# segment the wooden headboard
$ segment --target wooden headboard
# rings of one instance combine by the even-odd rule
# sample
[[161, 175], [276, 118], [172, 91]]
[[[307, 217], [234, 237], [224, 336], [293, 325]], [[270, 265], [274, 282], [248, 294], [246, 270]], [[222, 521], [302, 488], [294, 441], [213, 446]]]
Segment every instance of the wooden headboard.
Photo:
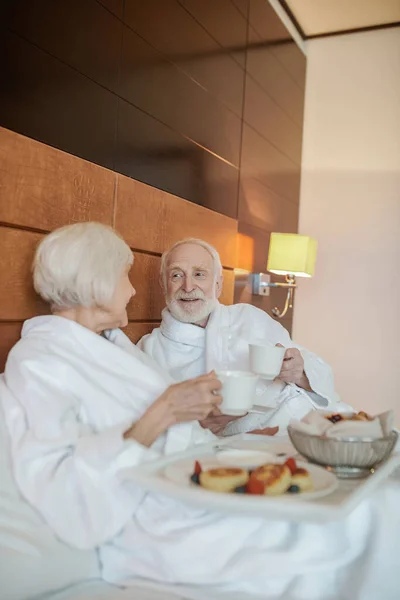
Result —
[[224, 271], [224, 286], [221, 301], [226, 304], [232, 303], [233, 299], [236, 252], [237, 221], [172, 195], [0, 127], [0, 280], [1, 284], [0, 305], [0, 373], [3, 369], [7, 354], [19, 337], [23, 320], [49, 311], [47, 307], [33, 291], [30, 268], [35, 248], [44, 234], [58, 227], [75, 222], [92, 220], [114, 226], [129, 244], [135, 253], [132, 279], [137, 293], [129, 309], [129, 323], [126, 332], [134, 342], [158, 325], [164, 303], [158, 280], [161, 253], [173, 243], [184, 237], [199, 237], [214, 245], [220, 253]]

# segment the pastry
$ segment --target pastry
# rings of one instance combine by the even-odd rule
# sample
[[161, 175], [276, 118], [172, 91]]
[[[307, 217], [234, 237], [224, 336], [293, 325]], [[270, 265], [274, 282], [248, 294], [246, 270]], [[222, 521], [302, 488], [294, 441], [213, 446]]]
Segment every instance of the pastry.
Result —
[[291, 480], [291, 486], [298, 486], [300, 492], [307, 492], [313, 490], [313, 483], [311, 477], [309, 473], [306, 469], [302, 468], [298, 468], [292, 475]]
[[220, 467], [202, 471], [199, 475], [199, 482], [202, 487], [216, 492], [227, 493], [234, 491], [235, 488], [245, 485], [249, 478], [249, 474], [247, 470], [241, 468], [227, 467]]
[[284, 464], [265, 464], [254, 470], [251, 475], [251, 479], [260, 482], [264, 485], [264, 495], [272, 496], [284, 494], [287, 491], [291, 484], [292, 479], [291, 472], [288, 466]]
[[350, 414], [344, 414], [336, 413], [330, 414], [325, 416], [326, 419], [335, 424], [341, 421], [371, 421], [375, 419], [363, 411], [359, 411], [361, 412]]
[[238, 493], [256, 495], [276, 496], [288, 493], [299, 493], [313, 490], [313, 483], [309, 472], [303, 468], [298, 468], [295, 459], [290, 458], [283, 464], [269, 463], [263, 465], [252, 471], [245, 470], [239, 467], [219, 467], [206, 470], [202, 470], [200, 463], [196, 461], [194, 467], [194, 471], [190, 478], [192, 482], [208, 490], [223, 493]]
[[366, 413], [364, 411], [360, 411], [360, 412], [352, 416], [350, 420], [359, 421], [370, 421], [374, 419], [374, 418], [370, 416]]

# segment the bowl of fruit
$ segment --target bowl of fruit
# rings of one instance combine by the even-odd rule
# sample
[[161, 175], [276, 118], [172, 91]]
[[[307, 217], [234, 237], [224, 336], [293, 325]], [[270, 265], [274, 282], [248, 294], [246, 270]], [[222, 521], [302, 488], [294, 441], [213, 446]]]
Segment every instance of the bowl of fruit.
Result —
[[293, 423], [288, 426], [288, 434], [293, 445], [297, 451], [309, 461], [315, 464], [327, 467], [339, 477], [346, 478], [353, 478], [366, 477], [375, 469], [389, 458], [395, 447], [398, 437], [397, 431], [387, 426], [388, 419], [383, 415], [376, 417], [371, 417], [364, 412], [356, 413], [329, 413], [323, 414], [318, 411], [313, 411], [318, 414], [307, 416], [302, 422]]

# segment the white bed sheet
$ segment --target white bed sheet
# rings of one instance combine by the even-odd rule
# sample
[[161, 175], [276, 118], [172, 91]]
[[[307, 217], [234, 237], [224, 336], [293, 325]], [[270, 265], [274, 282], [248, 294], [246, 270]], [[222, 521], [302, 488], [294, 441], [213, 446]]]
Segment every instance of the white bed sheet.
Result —
[[148, 584], [139, 584], [123, 589], [110, 585], [103, 581], [99, 580], [93, 580], [69, 587], [54, 594], [46, 595], [42, 600], [186, 600], [184, 596], [179, 595], [169, 591], [167, 587]]
[[[262, 596], [247, 595], [242, 593], [228, 592], [223, 592], [215, 588], [205, 586], [201, 588], [194, 586], [188, 586], [182, 587], [160, 584], [144, 581], [138, 581], [128, 587], [123, 589], [110, 585], [103, 581], [99, 580], [92, 580], [66, 588], [62, 591], [30, 600], [262, 600]], [[281, 595], [278, 600], [293, 600], [292, 596], [283, 597]]]

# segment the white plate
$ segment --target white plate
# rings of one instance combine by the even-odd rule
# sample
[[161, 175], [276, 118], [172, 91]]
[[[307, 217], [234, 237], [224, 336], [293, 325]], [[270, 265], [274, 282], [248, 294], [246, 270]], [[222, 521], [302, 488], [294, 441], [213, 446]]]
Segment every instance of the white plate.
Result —
[[269, 462], [276, 462], [276, 456], [275, 454], [257, 450], [233, 448], [229, 448], [225, 449], [222, 449], [216, 454], [215, 459], [223, 465], [235, 466], [249, 469], [254, 468]]
[[[310, 492], [306, 492], [299, 494], [284, 494], [280, 496], [267, 496], [230, 494], [225, 494], [227, 501], [230, 496], [238, 497], [242, 498], [244, 502], [267, 502], [271, 499], [280, 500], [287, 502], [296, 501], [300, 499], [308, 500], [322, 497], [334, 492], [338, 485], [338, 480], [333, 474], [318, 466], [302, 462], [296, 461], [299, 467], [307, 469], [309, 472], [313, 481], [314, 490]], [[164, 470], [164, 476], [178, 486], [186, 488], [191, 488], [201, 494], [211, 494], [220, 496], [220, 493], [209, 491], [191, 482], [190, 478], [193, 473], [195, 459], [191, 458], [185, 458], [168, 465]], [[222, 466], [217, 454], [216, 456], [203, 456], [198, 459], [203, 469], [208, 469]], [[276, 460], [267, 462], [280, 462]]]
[[[190, 464], [190, 472], [196, 459], [205, 466], [205, 459], [214, 459], [223, 446], [227, 449], [237, 449], [254, 450], [276, 454], [275, 462], [283, 461], [289, 456], [295, 456], [296, 451], [285, 436], [278, 438], [252, 434], [242, 434], [225, 440], [191, 448], [175, 455], [164, 456], [151, 462], [127, 469], [130, 479], [143, 489], [151, 493], [165, 495], [187, 505], [204, 510], [215, 511], [224, 515], [232, 514], [269, 519], [282, 519], [297, 523], [310, 522], [320, 523], [333, 522], [346, 517], [362, 502], [383, 486], [396, 468], [400, 466], [400, 453], [394, 455], [377, 469], [370, 477], [359, 480], [336, 480], [336, 489], [328, 494], [329, 485], [326, 476], [332, 481], [333, 476], [329, 472], [310, 464], [305, 465], [311, 474], [317, 489], [323, 488], [321, 497], [310, 498], [308, 494], [297, 494], [271, 497], [254, 495], [214, 493], [195, 485], [191, 486], [185, 476], [184, 482], [176, 483], [165, 476], [165, 471], [169, 465], [177, 465], [183, 461]], [[322, 485], [319, 475], [324, 478], [326, 486]], [[299, 458], [298, 465], [303, 462]]]

